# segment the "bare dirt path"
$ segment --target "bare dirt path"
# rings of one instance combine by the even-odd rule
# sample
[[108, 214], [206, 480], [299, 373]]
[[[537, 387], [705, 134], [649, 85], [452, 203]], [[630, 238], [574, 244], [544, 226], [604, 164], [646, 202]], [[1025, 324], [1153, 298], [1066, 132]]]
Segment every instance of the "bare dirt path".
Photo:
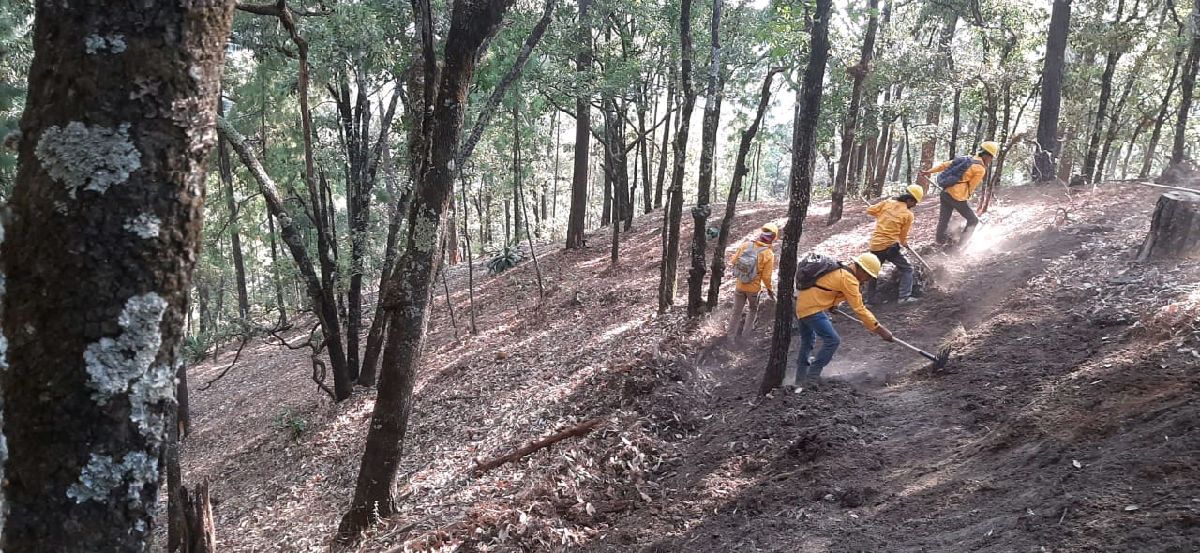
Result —
[[[594, 233], [588, 250], [565, 252], [550, 244], [538, 255], [548, 288], [540, 300], [530, 262], [492, 278], [476, 271], [477, 336], [466, 334], [465, 268], [452, 269], [448, 280], [459, 323], [456, 336], [439, 293], [402, 466], [402, 513], [379, 524], [353, 551], [389, 551], [403, 545], [410, 551], [1034, 551], [1187, 551], [1198, 524], [1198, 383], [1193, 354], [1200, 346], [1191, 322], [1158, 317], [1179, 305], [1200, 304], [1196, 264], [1129, 264], [1130, 250], [1144, 233], [1154, 193], [1128, 184], [1067, 199], [1060, 188], [1005, 190], [965, 257], [932, 259], [946, 267], [941, 288], [912, 307], [880, 306], [877, 313], [899, 335], [931, 349], [948, 339], [957, 351], [950, 369], [937, 375], [921, 370], [922, 360], [842, 322], [843, 349], [828, 371], [839, 379], [812, 388], [757, 398], [766, 336], [741, 351], [719, 346], [726, 310], [695, 323], [676, 311], [664, 316], [655, 313], [661, 222], [657, 215], [638, 218], [633, 232], [622, 235], [622, 263], [610, 266], [606, 230]], [[202, 390], [230, 361], [232, 352], [191, 369], [194, 435], [183, 445], [185, 481], [212, 479], [221, 547], [231, 551], [327, 551], [336, 519], [349, 499], [374, 395], [362, 389], [349, 401], [334, 406], [313, 390], [306, 354], [254, 341], [228, 376]], [[817, 205], [800, 247], [848, 257], [864, 246], [871, 221], [856, 209], [830, 228]], [[607, 419], [596, 431], [474, 477], [471, 466], [595, 416]], [[783, 216], [784, 206], [761, 203], [742, 206], [735, 227], [740, 236]], [[919, 206], [913, 243], [932, 243], [935, 201]]]
[[[1056, 197], [1028, 190], [981, 234], [984, 241], [959, 258], [938, 258], [948, 269], [940, 287], [913, 307], [883, 306], [875, 310], [894, 332], [933, 349], [945, 338], [959, 349], [948, 370], [931, 374], [914, 355], [877, 339], [854, 324], [839, 323], [844, 345], [830, 371], [856, 386], [834, 381], [760, 400], [753, 397], [767, 342], [765, 335], [746, 353], [710, 353], [711, 360], [697, 369], [725, 382], [695, 415], [721, 417], [702, 426], [670, 471], [660, 513], [630, 515], [598, 550], [617, 550], [617, 544], [649, 551], [1193, 551], [1200, 543], [1195, 455], [1200, 438], [1188, 417], [1195, 414], [1196, 376], [1169, 346], [1151, 345], [1124, 331], [1131, 321], [1080, 320], [1093, 306], [1061, 290], [1085, 265], [1096, 264], [1093, 274], [1116, 274], [1142, 235], [1154, 194], [1129, 187], [1078, 201], [1074, 219], [1047, 225]], [[1110, 423], [1102, 433], [1078, 421], [1131, 415], [1125, 412], [1090, 413], [1062, 406], [1050, 416], [1043, 411], [1080, 387], [1080, 373], [1102, 369], [1088, 385], [1151, 385], [1155, 410], [1172, 413], [1164, 442], [1151, 439], [1152, 428], [1121, 436]], [[1171, 482], [1138, 474], [1160, 465], [1172, 476]], [[1142, 456], [1125, 449], [1140, 441], [1150, 441], [1155, 452]], [[1137, 374], [1151, 364], [1163, 374]], [[1155, 514], [1142, 511], [1147, 502], [1157, 505]], [[1187, 482], [1185, 492], [1173, 482]]]

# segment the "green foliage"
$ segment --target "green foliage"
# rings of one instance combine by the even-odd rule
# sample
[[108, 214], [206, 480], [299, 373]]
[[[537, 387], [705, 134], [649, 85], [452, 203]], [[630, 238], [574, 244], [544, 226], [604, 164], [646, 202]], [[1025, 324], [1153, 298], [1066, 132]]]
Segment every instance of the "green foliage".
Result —
[[273, 426], [277, 431], [286, 433], [293, 442], [298, 443], [310, 426], [309, 422], [305, 417], [289, 408], [285, 408], [282, 412], [275, 416]]
[[496, 275], [514, 267], [519, 263], [524, 260], [524, 254], [520, 250], [511, 247], [505, 246], [488, 260], [486, 264], [489, 274]]

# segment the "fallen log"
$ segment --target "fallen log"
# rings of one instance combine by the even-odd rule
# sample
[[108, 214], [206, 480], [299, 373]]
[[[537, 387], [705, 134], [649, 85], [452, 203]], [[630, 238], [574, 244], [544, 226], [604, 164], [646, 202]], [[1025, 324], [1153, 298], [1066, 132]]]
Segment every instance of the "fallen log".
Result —
[[589, 420], [570, 428], [529, 444], [510, 453], [484, 462], [477, 462], [472, 472], [477, 476], [505, 464], [519, 459], [532, 453], [548, 447], [567, 438], [581, 436], [588, 434], [605, 419], [601, 417]]
[[1135, 181], [1139, 184], [1146, 186], [1163, 189], [1194, 193], [1200, 193], [1200, 189], [1191, 188], [1158, 184], [1142, 181]]
[[1200, 258], [1200, 193], [1173, 190], [1162, 194], [1159, 199], [1152, 217], [1150, 231], [1138, 252], [1137, 260], [1142, 261], [1149, 259], [1189, 259]]

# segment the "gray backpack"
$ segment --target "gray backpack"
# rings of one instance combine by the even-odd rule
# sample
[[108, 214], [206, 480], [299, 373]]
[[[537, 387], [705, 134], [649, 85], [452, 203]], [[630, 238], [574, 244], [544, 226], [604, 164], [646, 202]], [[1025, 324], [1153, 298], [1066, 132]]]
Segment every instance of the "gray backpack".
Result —
[[737, 280], [744, 284], [749, 284], [755, 281], [759, 278], [758, 267], [758, 259], [760, 254], [770, 246], [757, 247], [753, 244], [749, 244], [736, 259], [733, 266], [732, 271]]

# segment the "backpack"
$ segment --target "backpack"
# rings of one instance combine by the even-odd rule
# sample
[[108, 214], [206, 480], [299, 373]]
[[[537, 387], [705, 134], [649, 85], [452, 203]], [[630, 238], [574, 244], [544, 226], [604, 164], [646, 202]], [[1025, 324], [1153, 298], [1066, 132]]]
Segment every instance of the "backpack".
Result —
[[955, 158], [947, 169], [939, 173], [936, 179], [936, 183], [938, 187], [945, 189], [956, 184], [961, 181], [963, 176], [972, 165], [977, 163], [981, 165], [983, 164], [971, 156], [963, 155]]
[[759, 278], [758, 268], [758, 258], [761, 253], [770, 247], [769, 246], [757, 247], [752, 243], [745, 247], [735, 261], [732, 270], [734, 276], [743, 284], [750, 284]]
[[802, 290], [814, 287], [826, 289], [816, 285], [816, 281], [823, 276], [836, 270], [846, 268], [838, 260], [824, 255], [810, 252], [806, 254], [798, 261], [795, 280], [797, 289]]

